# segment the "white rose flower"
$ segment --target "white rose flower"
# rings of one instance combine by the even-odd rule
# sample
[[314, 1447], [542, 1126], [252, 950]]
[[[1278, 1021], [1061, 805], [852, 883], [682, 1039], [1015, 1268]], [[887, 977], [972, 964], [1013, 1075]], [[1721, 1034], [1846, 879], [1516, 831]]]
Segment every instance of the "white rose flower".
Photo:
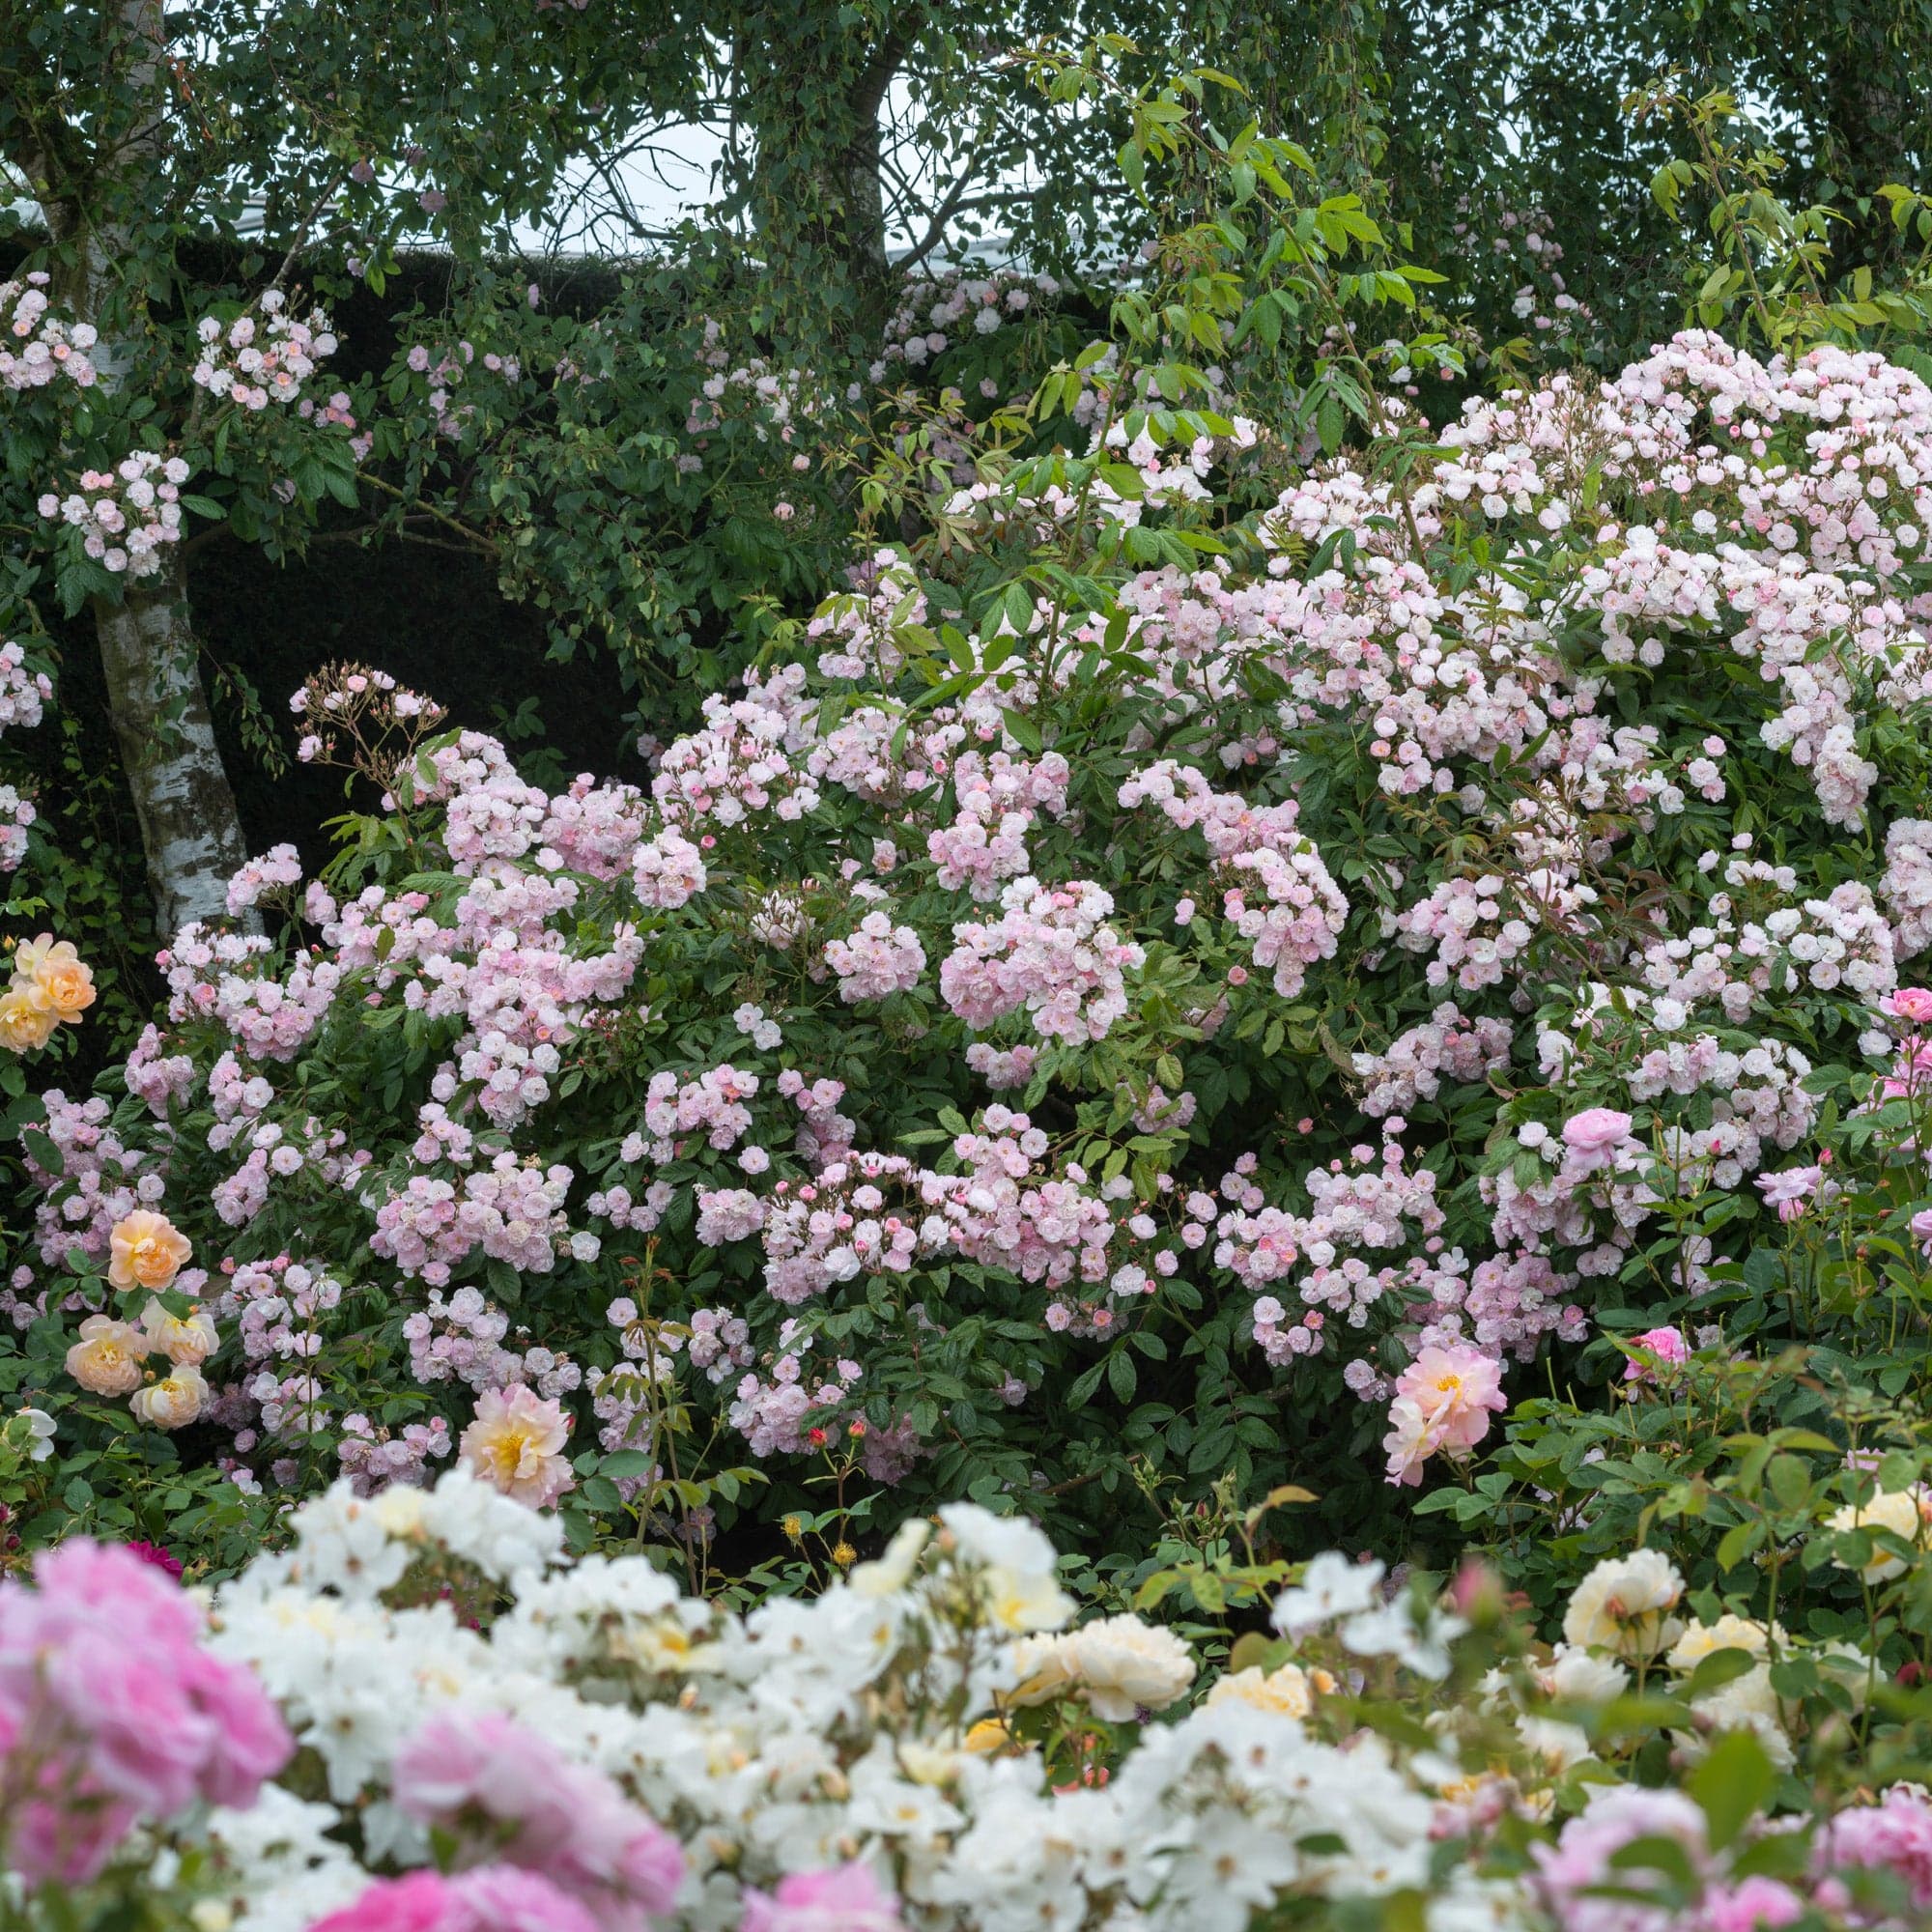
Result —
[[1185, 1642], [1169, 1630], [1148, 1624], [1128, 1612], [1091, 1623], [1070, 1634], [1068, 1639], [1081, 1690], [1096, 1716], [1113, 1722], [1132, 1719], [1138, 1706], [1161, 1711], [1185, 1693], [1196, 1676], [1196, 1663]]
[[1379, 1604], [1383, 1565], [1378, 1561], [1356, 1563], [1338, 1552], [1326, 1551], [1310, 1560], [1299, 1584], [1284, 1592], [1275, 1605], [1271, 1618], [1277, 1631], [1293, 1639], [1338, 1618], [1355, 1615]]
[[1050, 1542], [1036, 1524], [1022, 1518], [1001, 1518], [975, 1504], [951, 1504], [939, 1512], [941, 1525], [961, 1560], [980, 1569], [978, 1584], [980, 1605], [993, 1627], [1017, 1634], [1057, 1628], [1070, 1620], [1076, 1605], [1057, 1582], [1058, 1557]]
[[27, 1421], [30, 1433], [29, 1460], [35, 1463], [44, 1462], [54, 1455], [55, 1419], [48, 1412], [35, 1407], [27, 1406], [17, 1412]]
[[880, 1559], [856, 1566], [849, 1575], [848, 1585], [856, 1595], [872, 1597], [895, 1595], [906, 1587], [931, 1533], [931, 1523], [923, 1518], [914, 1518], [901, 1524]]
[[1659, 1551], [1645, 1548], [1599, 1563], [1574, 1592], [1564, 1618], [1564, 1637], [1575, 1646], [1607, 1649], [1629, 1659], [1654, 1658], [1673, 1644], [1683, 1629], [1682, 1621], [1669, 1615], [1681, 1599], [1685, 1582], [1673, 1564]]

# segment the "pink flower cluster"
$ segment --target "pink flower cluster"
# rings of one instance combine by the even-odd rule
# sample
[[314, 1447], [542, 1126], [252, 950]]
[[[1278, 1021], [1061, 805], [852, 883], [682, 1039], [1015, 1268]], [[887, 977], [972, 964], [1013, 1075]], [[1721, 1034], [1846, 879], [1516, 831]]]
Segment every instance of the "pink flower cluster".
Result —
[[689, 838], [697, 829], [727, 829], [744, 824], [752, 814], [769, 810], [781, 821], [796, 821], [816, 809], [820, 798], [811, 773], [793, 758], [795, 723], [805, 680], [804, 667], [790, 666], [776, 671], [766, 680], [748, 673], [746, 696], [734, 702], [716, 696], [704, 699], [705, 727], [677, 741], [664, 753], [651, 788], [666, 824]]
[[1099, 886], [1082, 880], [1052, 888], [1024, 876], [1008, 885], [1001, 896], [1004, 917], [996, 923], [966, 923], [953, 925], [954, 950], [941, 965], [940, 987], [948, 1006], [971, 1026], [983, 1029], [1022, 1008], [1031, 1013], [1035, 1030], [1042, 1039], [1101, 1040], [1127, 1009], [1124, 974], [1145, 962], [1144, 949], [1122, 938], [1107, 922], [1115, 909], [1112, 896]]
[[1508, 1022], [1487, 1016], [1466, 1020], [1453, 1001], [1435, 1007], [1429, 1020], [1403, 1031], [1381, 1055], [1358, 1051], [1351, 1057], [1356, 1077], [1368, 1084], [1358, 1104], [1372, 1118], [1409, 1113], [1418, 1102], [1435, 1099], [1445, 1078], [1462, 1085], [1475, 1085], [1507, 1065], [1514, 1033]]
[[29, 665], [24, 647], [15, 640], [0, 643], [0, 730], [32, 728], [42, 722], [44, 704], [53, 697], [53, 683], [47, 673]]
[[[1711, 1845], [1704, 1810], [1682, 1791], [1623, 1784], [1601, 1787], [1580, 1813], [1564, 1824], [1555, 1843], [1532, 1848], [1534, 1888], [1556, 1924], [1571, 1932], [1762, 1932], [1808, 1919], [1860, 1924], [1878, 1922], [1854, 1888], [1865, 1874], [1878, 1875], [1897, 1889], [1911, 1912], [1932, 1908], [1932, 1805], [1918, 1787], [1895, 1783], [1876, 1802], [1850, 1804], [1825, 1820], [1811, 1847], [1810, 1865], [1776, 1878], [1735, 1870], [1761, 1840], [1760, 1830], [1748, 1831], [1721, 1851]], [[1658, 1841], [1665, 1850], [1655, 1858], [1645, 1856], [1638, 1841]]]
[[16, 870], [28, 855], [28, 829], [38, 820], [35, 805], [11, 784], [0, 784], [0, 873]]
[[[1224, 914], [1252, 945], [1255, 964], [1273, 971], [1275, 990], [1287, 1000], [1300, 993], [1309, 967], [1334, 953], [1348, 916], [1347, 902], [1311, 841], [1297, 832], [1298, 808], [1293, 799], [1274, 806], [1256, 806], [1239, 794], [1215, 791], [1199, 770], [1163, 759], [1151, 765], [1121, 785], [1117, 799], [1124, 809], [1152, 801], [1177, 827], [1202, 831], [1222, 888]], [[1258, 893], [1264, 903], [1251, 907], [1248, 899]]]
[[838, 980], [840, 1001], [851, 1004], [869, 999], [880, 999], [917, 987], [926, 963], [925, 952], [911, 926], [894, 925], [888, 913], [875, 910], [864, 916], [848, 937], [827, 942], [824, 960]]
[[485, 1864], [446, 1876], [432, 1868], [415, 1869], [394, 1879], [377, 1880], [348, 1905], [316, 1921], [310, 1932], [603, 1932], [599, 1922], [583, 1904], [537, 1872], [510, 1864]]
[[60, 379], [85, 389], [95, 385], [98, 373], [88, 354], [98, 341], [97, 330], [86, 323], [65, 323], [51, 312], [50, 274], [35, 270], [22, 278], [0, 282], [0, 387], [16, 391], [44, 387]]
[[258, 906], [266, 896], [282, 895], [301, 883], [302, 870], [298, 855], [292, 843], [273, 846], [268, 854], [248, 861], [228, 882], [225, 900], [227, 911], [232, 917]]
[[202, 1647], [203, 1612], [158, 1566], [128, 1550], [77, 1538], [37, 1557], [31, 1586], [17, 1579], [0, 1580], [0, 1861], [32, 1889], [45, 1883], [75, 1884], [97, 1877], [139, 1820], [167, 1820], [195, 1801], [244, 1807], [292, 1754], [293, 1743], [266, 1691], [245, 1667], [222, 1662]]
[[[225, 326], [217, 316], [204, 316], [196, 327], [202, 352], [191, 373], [194, 383], [220, 400], [229, 400], [253, 412], [266, 409], [270, 402], [293, 403], [300, 396], [302, 384], [338, 347], [328, 317], [317, 307], [303, 320], [288, 312], [284, 292], [270, 287], [255, 300], [265, 320], [261, 325], [246, 311]], [[346, 395], [331, 403], [339, 416], [347, 412]]]
[[111, 470], [83, 469], [76, 489], [64, 497], [49, 492], [39, 497], [38, 508], [43, 519], [60, 522], [81, 533], [82, 552], [111, 573], [140, 580], [160, 570], [163, 547], [181, 540], [183, 509], [178, 497], [189, 472], [185, 460], [153, 451], [135, 451]]
[[961, 753], [953, 766], [953, 786], [957, 809], [953, 823], [927, 834], [927, 853], [934, 865], [936, 882], [948, 890], [967, 889], [975, 900], [991, 902], [998, 895], [1000, 881], [1032, 871], [1025, 838], [1040, 810], [1064, 817], [1070, 773], [1065, 758], [1053, 753], [1033, 763], [997, 751], [989, 759], [970, 750]]
[[371, 1495], [394, 1483], [425, 1488], [430, 1480], [429, 1463], [448, 1458], [454, 1445], [448, 1421], [437, 1414], [425, 1422], [407, 1423], [398, 1432], [375, 1423], [358, 1411], [343, 1416], [336, 1452], [342, 1473], [351, 1478], [358, 1494]]
[[1887, 830], [1885, 847], [1886, 867], [1877, 892], [1892, 923], [1894, 957], [1905, 958], [1932, 947], [1932, 819], [1898, 818]]
[[582, 1384], [582, 1372], [574, 1361], [540, 1346], [518, 1350], [502, 1346], [510, 1327], [509, 1318], [471, 1285], [446, 1294], [440, 1289], [431, 1289], [426, 1307], [405, 1318], [402, 1334], [409, 1345], [412, 1375], [426, 1387], [455, 1379], [477, 1391], [527, 1382], [548, 1400], [573, 1391]]
[[1026, 312], [1036, 297], [1050, 298], [1059, 294], [1061, 285], [1053, 275], [1002, 269], [982, 275], [956, 269], [908, 285], [883, 329], [881, 352], [867, 373], [873, 384], [886, 382], [896, 367], [921, 368], [953, 345], [963, 333], [981, 339]]
[[374, 1203], [376, 1225], [369, 1245], [381, 1257], [394, 1261], [400, 1271], [439, 1287], [448, 1281], [451, 1268], [476, 1250], [525, 1272], [549, 1273], [560, 1252], [582, 1259], [595, 1257], [596, 1237], [571, 1234], [563, 1208], [573, 1176], [569, 1167], [525, 1165], [507, 1149], [495, 1154], [488, 1167], [453, 1181], [417, 1173], [409, 1176], [400, 1192]]

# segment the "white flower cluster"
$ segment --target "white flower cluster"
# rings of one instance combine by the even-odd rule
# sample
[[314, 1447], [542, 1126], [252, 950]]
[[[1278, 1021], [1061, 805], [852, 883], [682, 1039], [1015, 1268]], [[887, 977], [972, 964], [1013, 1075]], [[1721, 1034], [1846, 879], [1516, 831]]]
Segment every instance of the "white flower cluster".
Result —
[[[214, 1601], [214, 1649], [258, 1670], [326, 1782], [327, 1803], [306, 1804], [277, 1788], [251, 1813], [217, 1812], [208, 1827], [239, 1932], [295, 1932], [356, 1896], [368, 1880], [342, 1846], [358, 1840], [367, 1862], [427, 1863], [429, 1834], [394, 1795], [399, 1754], [433, 1718], [498, 1713], [620, 1786], [681, 1842], [686, 1865], [673, 1923], [696, 1932], [738, 1925], [749, 1888], [860, 1860], [896, 1895], [905, 1925], [997, 1932], [1042, 1925], [1243, 1932], [1252, 1914], [1287, 1898], [1371, 1897], [1427, 1885], [1436, 1799], [1427, 1776], [1366, 1734], [1345, 1750], [1315, 1737], [1299, 1667], [1238, 1673], [1177, 1722], [1147, 1727], [1111, 1777], [1057, 1793], [1004, 1714], [1065, 1690], [1105, 1720], [1129, 1720], [1186, 1693], [1196, 1670], [1179, 1638], [1122, 1615], [1052, 1636], [1072, 1615], [1052, 1547], [1031, 1522], [958, 1504], [902, 1528], [886, 1552], [815, 1599], [775, 1598], [742, 1619], [688, 1597], [641, 1555], [563, 1562], [559, 1520], [520, 1507], [456, 1469], [430, 1492], [399, 1487], [365, 1500], [342, 1483], [295, 1514], [293, 1548], [261, 1558]], [[1283, 1603], [1282, 1629], [1299, 1635], [1338, 1621], [1347, 1653], [1440, 1674], [1456, 1620], [1386, 1601], [1379, 1569], [1327, 1556]], [[440, 1577], [466, 1571], [509, 1588], [515, 1602], [486, 1631], [466, 1627], [450, 1598], [407, 1584], [425, 1561]], [[1501, 1898], [1467, 1879], [1435, 1897], [1430, 1924], [1460, 1927], [1493, 1918]]]

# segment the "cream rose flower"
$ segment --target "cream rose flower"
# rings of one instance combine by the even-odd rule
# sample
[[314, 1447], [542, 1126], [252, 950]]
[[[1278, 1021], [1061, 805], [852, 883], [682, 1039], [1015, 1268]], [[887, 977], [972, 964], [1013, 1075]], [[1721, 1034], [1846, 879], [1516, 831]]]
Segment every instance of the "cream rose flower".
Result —
[[1027, 1707], [1044, 1703], [1070, 1690], [1080, 1679], [1073, 1633], [1035, 1634], [1012, 1643], [1009, 1653], [1016, 1679], [1015, 1687], [1001, 1699], [1009, 1706]]
[[82, 1387], [97, 1395], [117, 1396], [130, 1393], [141, 1386], [143, 1373], [141, 1365], [150, 1350], [146, 1334], [133, 1324], [102, 1315], [93, 1315], [80, 1322], [79, 1340], [70, 1348], [66, 1357], [66, 1370]]
[[1577, 1586], [1567, 1608], [1563, 1626], [1565, 1638], [1574, 1645], [1610, 1650], [1625, 1658], [1649, 1659], [1670, 1648], [1683, 1630], [1682, 1620], [1669, 1615], [1681, 1600], [1685, 1581], [1672, 1564], [1659, 1551], [1645, 1548], [1600, 1562]]
[[16, 982], [37, 984], [45, 995], [58, 1020], [73, 1021], [96, 1001], [97, 994], [91, 968], [79, 959], [72, 942], [54, 940], [51, 934], [42, 934], [35, 941], [17, 948], [14, 959]]
[[[1913, 1492], [1877, 1492], [1864, 1506], [1847, 1505], [1836, 1511], [1825, 1523], [1828, 1530], [1841, 1533], [1861, 1528], [1889, 1531], [1907, 1544], [1923, 1545], [1925, 1503]], [[1906, 1561], [1890, 1550], [1874, 1545], [1872, 1555], [1861, 1573], [1862, 1580], [1870, 1584], [1886, 1580], [1904, 1573]], [[1834, 1566], [1843, 1570], [1853, 1567], [1834, 1558]]]
[[1772, 1689], [1770, 1663], [1762, 1662], [1715, 1691], [1695, 1699], [1690, 1707], [1697, 1718], [1697, 1730], [1671, 1733], [1686, 1757], [1694, 1760], [1705, 1754], [1711, 1736], [1744, 1728], [1753, 1732], [1776, 1769], [1788, 1772], [1795, 1762], [1795, 1751], [1780, 1720], [1779, 1703]]
[[157, 1301], [150, 1301], [143, 1313], [142, 1326], [154, 1350], [165, 1354], [173, 1364], [197, 1366], [206, 1360], [218, 1347], [218, 1335], [213, 1318], [205, 1311], [197, 1309], [186, 1318], [175, 1318]]
[[1126, 1721], [1141, 1708], [1161, 1711], [1184, 1694], [1194, 1680], [1197, 1666], [1186, 1643], [1170, 1631], [1144, 1622], [1129, 1612], [1089, 1623], [1069, 1634], [1081, 1692], [1095, 1715], [1110, 1721]]
[[124, 1293], [139, 1289], [159, 1292], [168, 1289], [191, 1254], [191, 1244], [163, 1214], [139, 1208], [115, 1225], [111, 1233], [108, 1283]]
[[1255, 1665], [1224, 1676], [1215, 1683], [1205, 1701], [1210, 1706], [1237, 1702], [1262, 1710], [1298, 1719], [1311, 1716], [1313, 1701], [1308, 1676], [1298, 1665], [1289, 1662], [1266, 1674]]
[[201, 1413], [208, 1396], [208, 1386], [198, 1367], [189, 1364], [176, 1367], [168, 1378], [144, 1386], [132, 1395], [129, 1406], [138, 1420], [168, 1432], [191, 1424]]
[[1773, 1636], [1781, 1649], [1790, 1642], [1782, 1627], [1774, 1625], [1770, 1631], [1760, 1623], [1726, 1612], [1711, 1625], [1692, 1621], [1673, 1647], [1666, 1661], [1673, 1671], [1690, 1672], [1707, 1656], [1727, 1649], [1743, 1650], [1759, 1659], [1768, 1657]]
[[17, 1054], [45, 1046], [60, 1020], [44, 989], [32, 980], [15, 982], [0, 992], [0, 1046]]
[[519, 1384], [506, 1390], [488, 1389], [479, 1396], [474, 1417], [460, 1438], [459, 1455], [463, 1464], [501, 1492], [533, 1508], [548, 1507], [576, 1484], [563, 1450], [571, 1428], [557, 1401], [541, 1399], [529, 1388]]
[[[1531, 1665], [1533, 1681], [1544, 1694], [1559, 1705], [1602, 1706], [1612, 1701], [1627, 1690], [1631, 1674], [1622, 1663], [1567, 1643], [1556, 1646], [1548, 1662]], [[1519, 1716], [1516, 1723], [1524, 1746], [1551, 1775], [1557, 1775], [1593, 1754], [1588, 1733], [1579, 1725], [1540, 1712]]]

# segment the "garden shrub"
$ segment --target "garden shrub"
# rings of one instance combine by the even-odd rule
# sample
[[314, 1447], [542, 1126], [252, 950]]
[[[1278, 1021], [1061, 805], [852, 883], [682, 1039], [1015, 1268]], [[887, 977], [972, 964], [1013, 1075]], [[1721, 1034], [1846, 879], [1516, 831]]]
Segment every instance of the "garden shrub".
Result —
[[[1251, 1493], [1292, 1477], [1365, 1532], [1380, 1488], [1470, 1454], [1520, 1362], [1677, 1308], [1825, 1184], [1805, 1145], [1859, 1100], [1861, 1063], [1919, 1024], [1897, 966], [1923, 943], [1926, 651], [1919, 628], [1931, 391], [1906, 368], [1829, 346], [1766, 363], [1692, 332], [1603, 385], [1565, 377], [1469, 406], [1428, 443], [1390, 400], [1368, 457], [1338, 451], [1251, 520], [1225, 519], [1214, 479], [1266, 437], [1246, 420], [1138, 403], [1122, 383], [1084, 452], [984, 459], [919, 554], [880, 550], [773, 662], [663, 752], [650, 785], [531, 786], [498, 745], [365, 668], [333, 668], [298, 695], [304, 758], [347, 764], [385, 790], [319, 881], [273, 854], [237, 878], [231, 908], [286, 911], [278, 939], [190, 926], [167, 951], [168, 1009], [99, 1096], [53, 1094], [24, 1142], [44, 1187], [36, 1260], [11, 1303], [49, 1366], [102, 1293], [110, 1232], [136, 1207], [166, 1213], [192, 1240], [195, 1266], [173, 1287], [213, 1312], [221, 1342], [182, 1418], [221, 1428], [242, 1480], [305, 1487], [333, 1464], [413, 1474], [449, 1450], [489, 1390], [582, 1409], [573, 1508], [701, 1543], [719, 1524], [896, 1489], [883, 1519], [952, 1496], [1032, 1497], [1050, 1522], [1122, 1524], [1139, 1491], [1191, 1498], [1230, 1468]], [[65, 1378], [29, 1376], [44, 1406], [94, 1430]]]

